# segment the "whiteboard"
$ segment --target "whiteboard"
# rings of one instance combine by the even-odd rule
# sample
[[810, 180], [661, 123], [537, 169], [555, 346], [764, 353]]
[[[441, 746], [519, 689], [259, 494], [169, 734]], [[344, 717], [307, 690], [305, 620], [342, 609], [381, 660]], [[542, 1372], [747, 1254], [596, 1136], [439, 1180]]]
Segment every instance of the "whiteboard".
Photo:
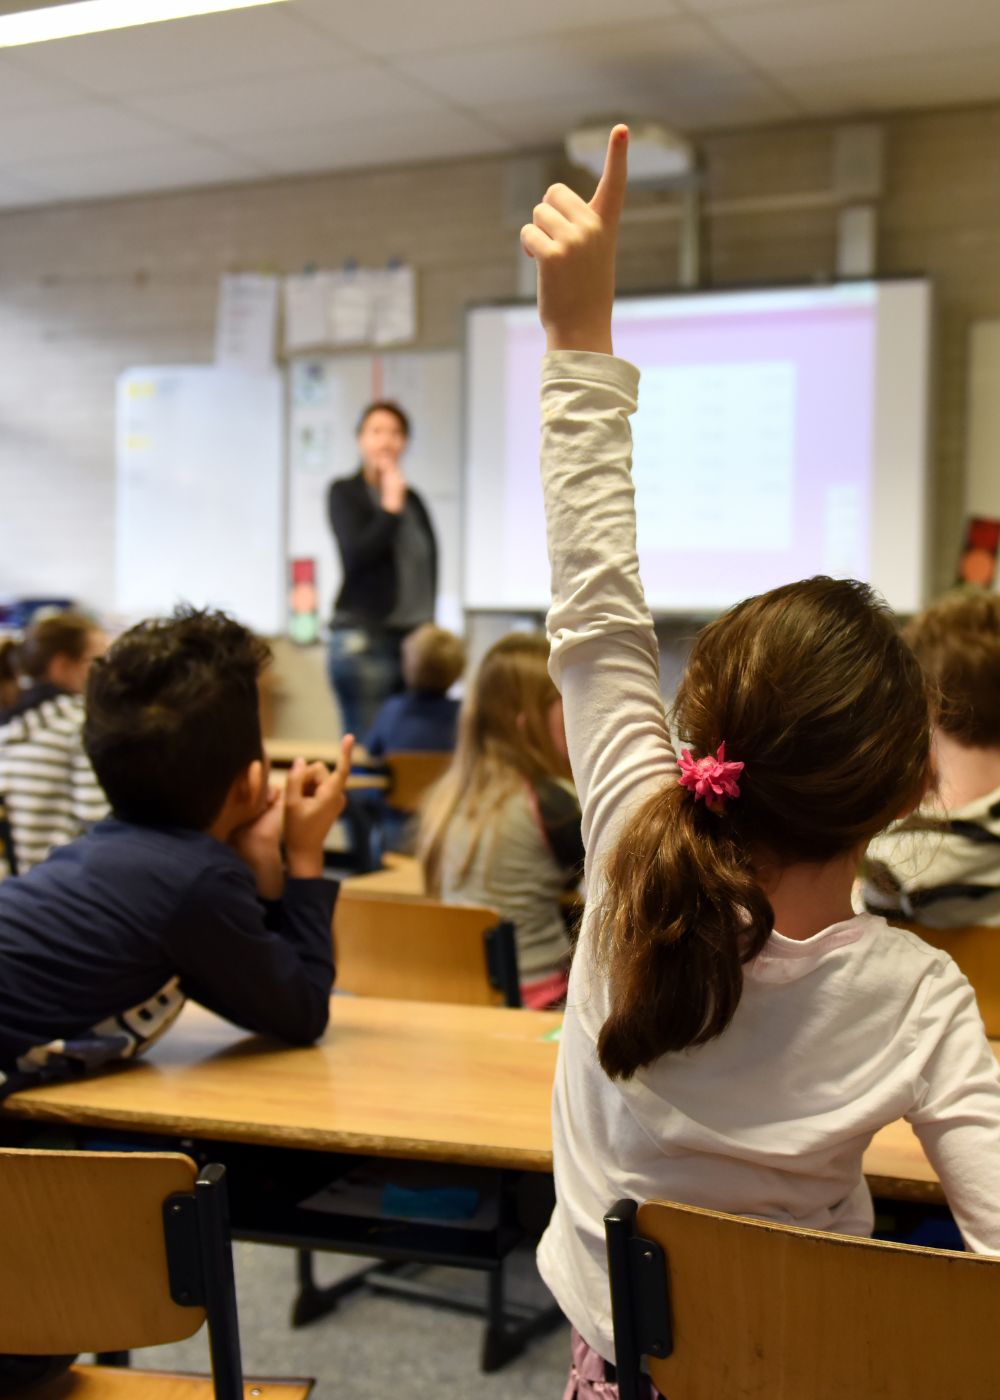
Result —
[[117, 382], [117, 469], [116, 606], [129, 619], [166, 614], [180, 601], [223, 609], [263, 634], [276, 635], [284, 626], [283, 385], [280, 372], [253, 373], [214, 365], [130, 368]]
[[359, 467], [355, 431], [360, 413], [371, 400], [385, 398], [398, 402], [411, 418], [413, 433], [404, 461], [404, 472], [427, 504], [434, 526], [439, 552], [437, 621], [459, 632], [463, 630], [460, 594], [461, 412], [461, 357], [458, 351], [403, 352], [375, 355], [368, 353], [311, 356], [293, 360], [290, 365], [288, 557], [316, 560], [320, 617], [327, 621], [343, 575], [327, 516], [327, 495], [331, 480], [353, 474]]

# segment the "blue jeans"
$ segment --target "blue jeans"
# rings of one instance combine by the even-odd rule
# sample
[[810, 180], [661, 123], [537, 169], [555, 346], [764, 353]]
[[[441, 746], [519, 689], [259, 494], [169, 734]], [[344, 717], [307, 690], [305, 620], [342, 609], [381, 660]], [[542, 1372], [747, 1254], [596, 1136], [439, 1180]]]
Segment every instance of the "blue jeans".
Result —
[[328, 647], [328, 675], [340, 708], [345, 733], [351, 733], [363, 744], [385, 699], [402, 688], [400, 651], [403, 633], [375, 631], [359, 627], [336, 627], [331, 631]]

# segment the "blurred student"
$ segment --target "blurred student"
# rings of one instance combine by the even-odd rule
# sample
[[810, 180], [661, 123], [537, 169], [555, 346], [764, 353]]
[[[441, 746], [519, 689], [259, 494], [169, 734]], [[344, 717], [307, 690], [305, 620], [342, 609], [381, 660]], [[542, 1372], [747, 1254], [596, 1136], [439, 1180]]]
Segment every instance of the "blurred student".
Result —
[[67, 611], [45, 617], [31, 626], [21, 644], [6, 654], [8, 671], [14, 667], [24, 685], [0, 713], [0, 793], [5, 797], [18, 868], [22, 873], [45, 858], [51, 850], [76, 838], [107, 813], [108, 803], [83, 748], [84, 692], [91, 664], [107, 648], [105, 635], [88, 616]]
[[497, 642], [483, 659], [460, 712], [458, 742], [452, 767], [430, 794], [421, 818], [418, 848], [428, 892], [447, 901], [480, 904], [495, 908], [515, 925], [521, 992], [525, 1005], [538, 1008], [559, 1003], [565, 994], [570, 948], [560, 897], [580, 880], [583, 858], [579, 807], [572, 784], [560, 697], [548, 674], [548, 643], [542, 634], [513, 633]]
[[978, 593], [957, 595], [938, 602], [910, 624], [903, 634], [918, 658], [927, 683], [933, 719], [933, 756], [937, 787], [917, 810], [870, 844], [864, 865], [863, 892], [867, 910], [936, 928], [1000, 924], [1000, 597]]
[[12, 637], [7, 637], [0, 641], [0, 714], [15, 704], [20, 695], [20, 685], [16, 662], [19, 643]]
[[188, 995], [237, 1025], [302, 1045], [316, 1040], [326, 1028], [333, 975], [331, 921], [337, 886], [323, 878], [323, 840], [343, 805], [352, 738], [345, 737], [336, 773], [300, 760], [291, 769], [283, 798], [269, 789], [260, 729], [257, 680], [271, 656], [265, 643], [223, 614], [180, 609], [170, 619], [145, 622], [125, 633], [92, 668], [87, 691], [86, 748], [112, 806], [112, 815], [34, 868], [0, 886], [0, 1096], [32, 1082], [88, 1071], [140, 1053], [172, 1023]]
[[445, 629], [428, 622], [410, 633], [402, 643], [401, 664], [405, 691], [391, 697], [384, 702], [366, 739], [365, 748], [370, 756], [380, 758], [396, 752], [449, 752], [455, 748], [459, 703], [446, 694], [461, 676], [465, 666], [465, 648], [461, 639]]

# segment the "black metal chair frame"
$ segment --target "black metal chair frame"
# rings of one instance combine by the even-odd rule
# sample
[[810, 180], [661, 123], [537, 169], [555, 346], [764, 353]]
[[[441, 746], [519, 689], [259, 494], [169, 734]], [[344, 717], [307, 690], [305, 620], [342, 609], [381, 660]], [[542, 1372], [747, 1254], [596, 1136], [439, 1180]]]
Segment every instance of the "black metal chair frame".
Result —
[[[558, 1310], [521, 1307], [506, 1298], [503, 1260], [488, 1273], [486, 1301], [427, 1285], [418, 1276], [426, 1266], [417, 1262], [394, 1260], [372, 1264], [334, 1285], [322, 1286], [316, 1282], [313, 1250], [301, 1249], [297, 1252], [297, 1293], [292, 1306], [292, 1326], [301, 1327], [333, 1312], [344, 1298], [364, 1287], [485, 1317], [486, 1325], [481, 1360], [483, 1371], [495, 1371], [521, 1352], [531, 1338], [550, 1329], [559, 1319]], [[489, 983], [502, 993], [506, 1007], [521, 1008], [521, 999], [514, 924], [504, 919], [483, 932], [484, 952]]]

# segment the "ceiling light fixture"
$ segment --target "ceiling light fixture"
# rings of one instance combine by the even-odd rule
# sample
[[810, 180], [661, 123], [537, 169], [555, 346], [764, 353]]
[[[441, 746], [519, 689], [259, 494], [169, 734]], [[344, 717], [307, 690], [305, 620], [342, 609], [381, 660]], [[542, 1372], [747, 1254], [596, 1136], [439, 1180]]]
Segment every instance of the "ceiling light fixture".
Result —
[[285, 0], [76, 0], [76, 2], [23, 11], [0, 17], [0, 48], [24, 45], [171, 20], [285, 2]]

